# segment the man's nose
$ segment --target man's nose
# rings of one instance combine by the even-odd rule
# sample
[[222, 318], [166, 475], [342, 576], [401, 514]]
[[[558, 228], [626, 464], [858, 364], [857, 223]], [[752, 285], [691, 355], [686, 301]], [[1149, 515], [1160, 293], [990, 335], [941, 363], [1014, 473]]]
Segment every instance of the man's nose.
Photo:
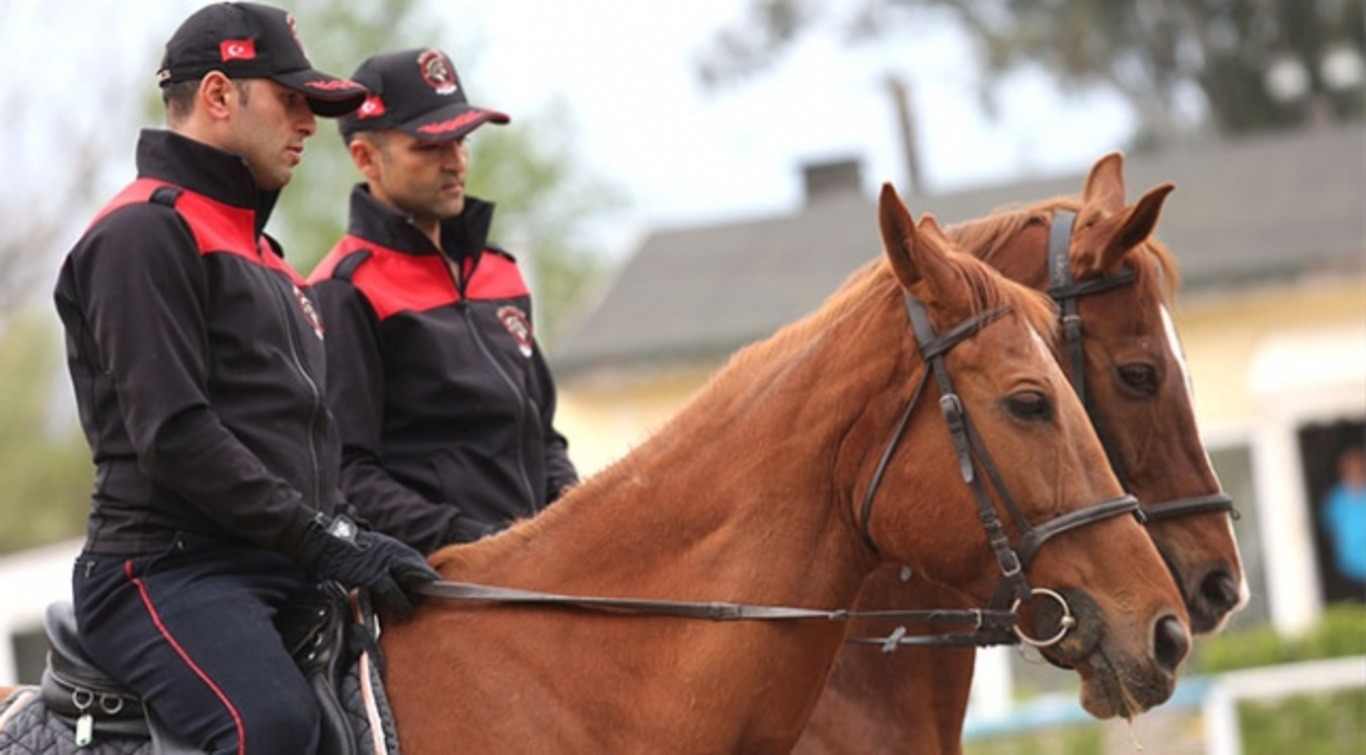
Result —
[[468, 154], [458, 142], [452, 142], [447, 144], [445, 149], [442, 152], [442, 161], [444, 166], [450, 169], [458, 169], [465, 166], [468, 161]]

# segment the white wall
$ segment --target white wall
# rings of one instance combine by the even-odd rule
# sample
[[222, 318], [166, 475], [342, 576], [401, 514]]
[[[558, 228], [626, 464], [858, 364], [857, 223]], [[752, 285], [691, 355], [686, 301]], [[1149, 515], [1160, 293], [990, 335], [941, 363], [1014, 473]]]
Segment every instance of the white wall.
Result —
[[39, 630], [42, 626], [42, 616], [47, 605], [55, 600], [70, 599], [71, 569], [83, 541], [77, 539], [0, 557], [0, 686], [17, 683], [17, 669], [12, 640], [13, 634]]

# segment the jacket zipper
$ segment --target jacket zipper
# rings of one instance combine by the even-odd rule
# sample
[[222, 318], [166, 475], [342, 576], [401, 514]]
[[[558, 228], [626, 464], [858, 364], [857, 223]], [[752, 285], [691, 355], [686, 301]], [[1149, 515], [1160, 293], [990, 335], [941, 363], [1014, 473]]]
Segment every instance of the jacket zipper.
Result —
[[472, 337], [486, 359], [510, 390], [516, 401], [517, 412], [516, 437], [517, 468], [531, 512], [536, 514], [540, 509], [539, 498], [535, 493], [526, 468], [525, 445], [523, 441], [525, 434], [527, 399], [514, 381], [498, 362], [480, 332], [465, 294], [464, 277], [460, 275], [454, 261], [446, 258], [443, 253], [442, 259], [446, 262], [445, 266], [459, 295], [458, 307], [462, 312]]
[[[282, 307], [282, 312], [290, 337], [290, 354], [294, 367], [307, 385], [313, 398], [308, 427], [308, 448], [310, 457], [312, 477], [312, 502], [317, 511], [323, 511], [323, 503], [320, 497], [321, 487], [319, 454], [317, 448], [317, 423], [322, 403], [322, 392], [303, 363], [300, 353], [302, 349], [297, 320], [290, 308], [298, 304], [292, 300], [293, 290], [280, 294], [278, 286], [272, 285], [279, 295], [275, 297]], [[274, 280], [276, 275], [267, 270], [265, 274]]]

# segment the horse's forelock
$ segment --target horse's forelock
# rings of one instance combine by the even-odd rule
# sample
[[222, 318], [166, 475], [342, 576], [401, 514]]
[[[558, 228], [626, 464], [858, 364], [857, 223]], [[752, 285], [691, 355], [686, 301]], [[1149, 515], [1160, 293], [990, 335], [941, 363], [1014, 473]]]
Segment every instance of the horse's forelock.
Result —
[[[946, 230], [949, 236], [966, 251], [979, 258], [988, 259], [997, 254], [1024, 229], [1034, 223], [1048, 228], [1057, 213], [1063, 211], [1080, 212], [1082, 203], [1078, 197], [1059, 196], [1024, 205], [1010, 205], [999, 208], [985, 217], [949, 226]], [[1135, 272], [1137, 285], [1143, 294], [1152, 296], [1165, 303], [1170, 303], [1180, 283], [1179, 271], [1174, 257], [1168, 248], [1155, 237], [1150, 237], [1141, 247], [1126, 256], [1126, 260]]]
[[1008, 308], [1016, 313], [1052, 347], [1056, 340], [1057, 332], [1057, 315], [1053, 302], [1046, 295], [1010, 280], [982, 261], [970, 255], [959, 254], [951, 257], [967, 287], [973, 294], [972, 300], [973, 314], [1003, 307]]

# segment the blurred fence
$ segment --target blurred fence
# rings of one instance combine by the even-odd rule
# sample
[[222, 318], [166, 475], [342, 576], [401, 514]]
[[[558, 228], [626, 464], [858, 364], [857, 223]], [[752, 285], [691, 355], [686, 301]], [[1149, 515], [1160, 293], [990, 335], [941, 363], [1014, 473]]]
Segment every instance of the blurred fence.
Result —
[[[1243, 755], [1248, 752], [1277, 752], [1288, 742], [1299, 744], [1296, 753], [1366, 753], [1366, 655], [1310, 661], [1183, 678], [1169, 702], [1138, 719], [1129, 733], [1119, 730], [1124, 724], [1106, 724], [1108, 732], [1082, 709], [1074, 694], [1050, 694], [1022, 703], [999, 715], [969, 716], [964, 726], [964, 740], [968, 753], [1063, 752], [1132, 752], [1146, 748], [1158, 753], [1200, 753], [1206, 755]], [[1322, 700], [1346, 692], [1350, 696], [1335, 703]], [[1316, 705], [1291, 705], [1311, 698], [1319, 698]], [[1276, 736], [1276, 743], [1266, 740], [1268, 731]]]

